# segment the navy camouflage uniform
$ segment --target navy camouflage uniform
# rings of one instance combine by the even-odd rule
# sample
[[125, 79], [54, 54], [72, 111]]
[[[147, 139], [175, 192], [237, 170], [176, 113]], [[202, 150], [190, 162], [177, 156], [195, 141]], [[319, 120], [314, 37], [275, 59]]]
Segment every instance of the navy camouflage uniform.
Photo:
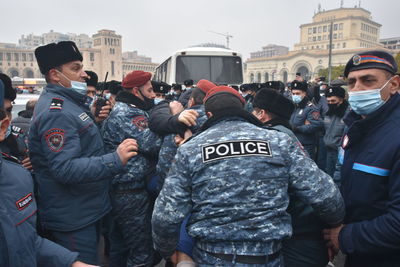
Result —
[[[264, 261], [260, 264], [251, 266], [283, 266], [280, 252], [282, 239], [289, 237], [292, 233], [290, 218], [286, 211], [289, 200], [287, 189], [291, 188], [301, 199], [310, 204], [322, 220], [332, 226], [342, 221], [344, 214], [344, 205], [340, 194], [330, 177], [318, 169], [314, 162], [308, 158], [294, 141], [285, 134], [274, 130], [263, 129], [249, 122], [252, 118], [259, 123], [253, 116], [244, 111], [237, 114], [227, 110], [224, 118], [214, 116], [203, 125], [204, 130], [180, 147], [155, 205], [152, 221], [155, 248], [165, 257], [170, 256], [175, 249], [178, 238], [179, 226], [187, 214], [192, 213], [188, 226], [189, 235], [195, 239], [194, 260], [201, 266], [227, 266], [238, 262], [237, 266], [250, 266], [247, 261], [240, 265], [242, 257], [255, 256]], [[252, 152], [243, 149], [249, 145], [253, 148]], [[220, 145], [226, 146], [217, 154]], [[234, 145], [236, 151], [231, 150]]]
[[[174, 138], [175, 138], [175, 134], [171, 134], [164, 137], [162, 146], [160, 150], [160, 156], [157, 165], [157, 174], [161, 177], [159, 187], [160, 191], [161, 190], [163, 182], [165, 179], [171, 166], [173, 160], [175, 156], [177, 149]], [[207, 119], [207, 117], [203, 105], [196, 105], [188, 109], [197, 111], [199, 115], [196, 120], [196, 125], [189, 128], [193, 132], [191, 133], [196, 133], [204, 123]]]
[[317, 133], [323, 129], [323, 122], [321, 118], [320, 113], [317, 107], [309, 101], [306, 95], [300, 103], [296, 105], [296, 108], [292, 114], [290, 119], [290, 123], [296, 136], [301, 143], [312, 159], [315, 159], [316, 146], [318, 145]]
[[102, 138], [89, 110], [84, 104], [87, 97], [72, 90], [58, 85], [48, 84], [40, 97], [36, 106], [29, 134], [29, 151], [34, 170], [39, 192], [38, 199], [39, 214], [43, 228], [49, 230], [55, 241], [71, 250], [79, 252], [80, 259], [86, 263], [98, 264], [97, 249], [99, 234], [100, 221], [111, 209], [109, 194], [109, 178], [122, 171], [123, 167], [118, 155], [115, 151], [105, 154]]
[[133, 94], [126, 92], [120, 92], [116, 99], [117, 101], [109, 117], [104, 123], [102, 130], [104, 142], [107, 151], [113, 151], [125, 138], [132, 138], [136, 139], [139, 148], [138, 155], [129, 160], [126, 167], [127, 171], [112, 178], [112, 202], [113, 208], [112, 213], [114, 221], [110, 238], [111, 243], [110, 262], [110, 266], [119, 266], [119, 264], [123, 264], [127, 266], [144, 265], [150, 265], [153, 259], [154, 253], [151, 234], [151, 216], [153, 208], [153, 202], [149, 194], [146, 190], [146, 184], [150, 176], [154, 175], [156, 166], [158, 153], [161, 146], [161, 138], [148, 128], [148, 113], [140, 108], [139, 100]]

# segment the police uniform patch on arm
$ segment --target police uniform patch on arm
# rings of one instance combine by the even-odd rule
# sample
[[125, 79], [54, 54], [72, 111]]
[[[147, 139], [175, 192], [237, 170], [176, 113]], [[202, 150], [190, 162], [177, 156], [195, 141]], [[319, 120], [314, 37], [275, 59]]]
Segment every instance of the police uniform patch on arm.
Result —
[[55, 152], [57, 152], [61, 151], [64, 146], [65, 141], [64, 130], [62, 129], [54, 128], [49, 130], [44, 134], [46, 142], [46, 143], [51, 150]]
[[138, 128], [141, 130], [143, 130], [147, 128], [148, 128], [148, 124], [147, 119], [143, 116], [137, 116], [132, 119], [132, 123]]
[[64, 100], [60, 98], [52, 98], [51, 105], [50, 103], [50, 108], [48, 109], [53, 110], [61, 110], [63, 105]]
[[318, 120], [319, 120], [320, 116], [320, 113], [318, 111], [314, 111], [313, 113], [312, 111], [312, 115], [313, 119]]
[[242, 140], [238, 141], [230, 141], [211, 144], [202, 146], [202, 158], [204, 163], [211, 161], [233, 157], [251, 156], [255, 155], [260, 156], [272, 157], [272, 155], [270, 147], [269, 142], [260, 140]]
[[16, 206], [19, 211], [20, 211], [26, 208], [33, 200], [33, 198], [32, 193], [30, 193], [28, 194], [22, 198], [17, 201], [16, 202]]

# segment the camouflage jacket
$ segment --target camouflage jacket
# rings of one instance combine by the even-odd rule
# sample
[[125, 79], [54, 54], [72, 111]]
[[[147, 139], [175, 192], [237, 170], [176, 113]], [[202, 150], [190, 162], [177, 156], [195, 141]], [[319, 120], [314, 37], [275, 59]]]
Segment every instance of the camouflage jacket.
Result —
[[106, 151], [114, 151], [122, 141], [128, 138], [132, 138], [136, 140], [139, 148], [138, 155], [130, 159], [125, 167], [126, 172], [115, 176], [112, 181], [113, 188], [119, 190], [141, 189], [145, 188], [146, 182], [146, 178], [150, 175], [154, 174], [157, 161], [157, 157], [161, 146], [161, 138], [156, 134], [151, 131], [148, 127], [148, 113], [135, 105], [130, 101], [133, 96], [126, 95], [129, 93], [123, 93], [125, 97], [118, 99], [112, 111], [107, 119], [103, 124], [102, 133]]
[[[161, 185], [162, 186], [163, 181], [166, 177], [176, 153], [177, 149], [174, 138], [176, 134], [171, 134], [164, 137], [162, 146], [160, 152], [160, 156], [157, 165], [157, 174], [162, 178]], [[188, 109], [192, 109], [198, 112], [199, 116], [196, 120], [196, 125], [190, 128], [193, 133], [197, 132], [207, 119], [203, 105], [197, 105]]]
[[286, 211], [289, 201], [288, 186], [302, 199], [311, 205], [322, 220], [331, 225], [342, 222], [344, 214], [344, 205], [341, 195], [330, 177], [319, 169], [311, 159], [307, 157], [295, 142], [284, 133], [273, 130], [263, 129], [248, 122], [244, 117], [251, 116], [243, 114], [239, 116], [228, 115], [227, 117], [210, 119], [202, 126], [205, 130], [181, 146], [178, 151], [162, 190], [156, 201], [152, 219], [154, 246], [166, 257], [174, 251], [178, 237], [180, 224], [187, 214], [192, 213], [188, 226], [188, 233], [196, 239], [196, 246], [204, 250], [216, 253], [250, 255], [261, 255], [274, 253], [280, 249], [282, 239], [289, 237], [292, 231], [290, 217]]

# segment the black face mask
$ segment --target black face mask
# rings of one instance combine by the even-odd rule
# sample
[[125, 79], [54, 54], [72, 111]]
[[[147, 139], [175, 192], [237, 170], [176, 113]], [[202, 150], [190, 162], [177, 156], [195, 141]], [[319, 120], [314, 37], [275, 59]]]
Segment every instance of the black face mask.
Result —
[[144, 101], [143, 99], [144, 105], [143, 110], [147, 111], [154, 107], [155, 103], [154, 105], [154, 99], [149, 98], [143, 95], [143, 93], [139, 90], [138, 90], [140, 94], [141, 94], [144, 99]]
[[336, 110], [337, 112], [337, 110], [339, 106], [339, 104], [328, 104], [329, 109], [329, 113], [334, 113]]

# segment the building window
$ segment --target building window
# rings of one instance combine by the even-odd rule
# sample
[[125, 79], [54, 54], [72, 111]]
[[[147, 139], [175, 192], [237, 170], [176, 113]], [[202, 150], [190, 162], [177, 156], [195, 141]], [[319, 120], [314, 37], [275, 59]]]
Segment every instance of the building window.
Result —
[[316, 36], [313, 36], [313, 40], [315, 43], [316, 39]]
[[111, 75], [114, 76], [115, 76], [115, 66], [113, 65], [115, 65], [114, 61], [111, 61]]
[[313, 33], [316, 33], [317, 32], [317, 28], [315, 27], [313, 27]]
[[322, 31], [322, 26], [319, 26], [318, 29], [318, 33], [321, 33]]
[[343, 30], [343, 23], [340, 23], [339, 26], [339, 30]]
[[318, 36], [318, 41], [321, 41], [321, 36]]
[[333, 34], [333, 39], [337, 39], [337, 34], [335, 34], [337, 33]]
[[344, 42], [342, 45], [343, 49], [344, 48], [346, 47], [346, 43]]
[[335, 49], [335, 44], [332, 44], [332, 49]]
[[339, 39], [343, 39], [343, 33], [339, 33]]
[[33, 59], [33, 53], [30, 53], [29, 56], [29, 61], [31, 61], [32, 63]]
[[327, 40], [327, 35], [324, 35], [323, 38], [323, 40]]
[[0, 52], [0, 61], [4, 60], [3, 59], [3, 52]]
[[26, 53], [22, 53], [22, 61], [27, 61]]
[[327, 26], [325, 26], [327, 25], [323, 26], [323, 32], [327, 32]]
[[338, 24], [334, 24], [333, 26], [334, 28], [334, 30], [335, 32], [338, 28]]
[[11, 53], [6, 53], [6, 57], [7, 61], [11, 61]]
[[92, 51], [90, 54], [90, 61], [94, 61], [95, 60], [94, 55], [94, 54]]

